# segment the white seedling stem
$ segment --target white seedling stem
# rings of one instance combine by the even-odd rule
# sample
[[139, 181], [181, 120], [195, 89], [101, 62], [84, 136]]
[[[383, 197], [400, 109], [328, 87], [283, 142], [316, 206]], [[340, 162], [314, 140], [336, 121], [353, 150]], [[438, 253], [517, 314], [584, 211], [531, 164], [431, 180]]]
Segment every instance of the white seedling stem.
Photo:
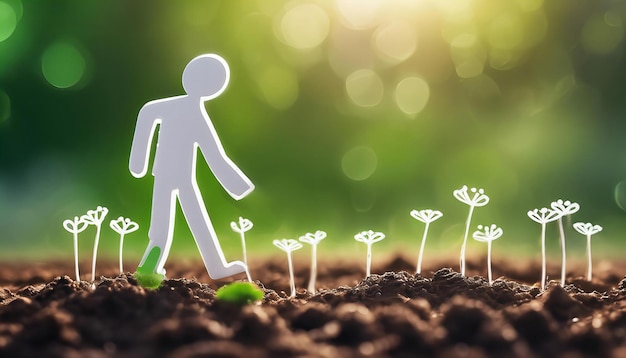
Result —
[[587, 276], [587, 280], [590, 281], [592, 280], [592, 264], [591, 245], [591, 234], [587, 234], [587, 251], [588, 261]]
[[295, 282], [293, 266], [291, 250], [287, 252], [288, 258], [288, 262], [290, 278], [290, 285], [291, 293], [289, 297], [291, 298], [295, 298], [296, 297], [296, 293]]
[[101, 224], [97, 222], [96, 227], [96, 234], [94, 242], [93, 256], [92, 261], [92, 272], [91, 283], [95, 282], [95, 273], [97, 254], [98, 248], [101, 229]]
[[313, 244], [311, 248], [312, 251], [311, 256], [311, 274], [307, 290], [312, 293], [316, 292], [315, 291], [315, 288], [317, 272], [317, 244]]
[[78, 232], [74, 232], [73, 234], [75, 262], [75, 266], [76, 282], [80, 282], [79, 266], [78, 259]]
[[240, 233], [241, 240], [242, 244], [243, 252], [243, 256], [244, 262], [247, 267], [248, 264], [246, 247], [245, 234], [243, 230]]
[[488, 247], [487, 262], [488, 260], [488, 275], [489, 285], [491, 286], [493, 281], [492, 276], [492, 270], [491, 257], [492, 245], [492, 241], [488, 241], [487, 243]]
[[562, 217], [559, 217], [558, 220], [559, 229], [560, 237], [560, 243], [562, 255], [561, 276], [561, 286], [565, 286], [566, 272], [566, 256], [565, 237], [563, 225], [562, 221]]
[[418, 258], [416, 274], [421, 274], [421, 269], [423, 256], [423, 252], [425, 247], [425, 243], [429, 227], [430, 222], [426, 222], [424, 231], [420, 247]]
[[370, 277], [371, 275], [371, 269], [372, 249], [372, 243], [367, 243], [367, 247], [366, 270], [366, 277]]
[[542, 252], [542, 265], [541, 286], [541, 291], [545, 290], [546, 272], [546, 247], [545, 243], [546, 223], [544, 222], [541, 224], [542, 228], [541, 236]]
[[466, 267], [465, 255], [466, 253], [466, 247], [469, 233], [472, 215], [474, 210], [474, 206], [470, 204], [470, 209], [467, 220], [466, 221], [466, 225], [464, 239], [461, 249], [460, 258], [460, 263], [461, 275], [465, 277]]
[[124, 238], [125, 234], [123, 233], [120, 234], [119, 261], [119, 266], [120, 274], [122, 274], [124, 273], [123, 266], [123, 250]]

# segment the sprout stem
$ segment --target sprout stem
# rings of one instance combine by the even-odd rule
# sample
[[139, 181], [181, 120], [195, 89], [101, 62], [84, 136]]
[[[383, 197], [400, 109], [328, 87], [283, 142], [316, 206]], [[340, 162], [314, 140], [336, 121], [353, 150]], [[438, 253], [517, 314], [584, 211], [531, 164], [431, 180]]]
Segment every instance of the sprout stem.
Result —
[[541, 242], [542, 246], [542, 266], [541, 287], [541, 291], [545, 290], [546, 272], [546, 248], [545, 241], [546, 223], [542, 222]]
[[95, 271], [96, 265], [97, 253], [99, 242], [100, 233], [101, 229], [101, 225], [100, 224], [96, 224], [96, 234], [94, 242], [94, 246], [92, 262], [92, 274], [91, 283], [95, 282]]
[[311, 263], [311, 274], [310, 279], [307, 290], [311, 293], [315, 293], [315, 288], [317, 272], [317, 244], [314, 244], [310, 246], [312, 246]]
[[119, 266], [120, 274], [122, 274], [124, 273], [123, 266], [123, 251], [124, 237], [124, 233], [121, 233], [120, 235], [120, 239], [119, 258]]
[[73, 234], [74, 244], [75, 266], [76, 280], [78, 282], [80, 282], [79, 266], [78, 261], [78, 234], [75, 230]]
[[290, 285], [291, 293], [289, 297], [291, 298], [295, 298], [296, 296], [295, 281], [293, 269], [293, 264], [292, 260], [291, 251], [286, 252], [288, 256], [288, 260], [290, 279]]
[[240, 233], [242, 244], [243, 252], [243, 256], [244, 262], [246, 265], [246, 266], [248, 265], [246, 248], [245, 235], [243, 229]]
[[587, 276], [587, 280], [590, 281], [592, 280], [592, 265], [591, 246], [591, 236], [589, 233], [587, 236], [587, 251], [588, 261]]
[[465, 276], [466, 267], [465, 256], [467, 241], [471, 222], [472, 214], [473, 214], [474, 206], [470, 204], [470, 209], [467, 220], [466, 221], [466, 226], [464, 238], [463, 243], [461, 249], [460, 262], [461, 276]]
[[488, 275], [489, 285], [491, 286], [493, 281], [492, 278], [492, 271], [491, 258], [492, 244], [492, 240], [488, 240], [490, 241], [487, 241], [488, 249], [487, 259], [488, 263]]
[[371, 262], [372, 252], [371, 247], [372, 249], [372, 245], [371, 243], [367, 243], [367, 247], [366, 270], [366, 277], [372, 276], [371, 275]]
[[561, 280], [561, 286], [565, 286], [566, 270], [566, 256], [565, 241], [565, 237], [563, 225], [561, 216], [560, 218], [559, 216], [558, 221], [560, 236], [560, 243], [562, 254]]
[[421, 274], [421, 269], [423, 256], [424, 246], [425, 248], [425, 243], [429, 227], [430, 222], [426, 222], [425, 225], [424, 233], [423, 235], [419, 253], [418, 258], [416, 274]]

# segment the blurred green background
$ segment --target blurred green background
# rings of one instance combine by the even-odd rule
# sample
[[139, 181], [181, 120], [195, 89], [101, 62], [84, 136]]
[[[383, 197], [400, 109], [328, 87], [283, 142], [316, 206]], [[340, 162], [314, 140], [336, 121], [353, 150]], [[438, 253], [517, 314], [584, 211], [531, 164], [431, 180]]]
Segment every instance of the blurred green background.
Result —
[[[492, 202], [476, 210], [472, 225], [496, 223], [504, 229], [504, 236], [494, 246], [494, 255], [538, 255], [540, 227], [526, 216], [527, 211], [562, 197], [582, 204], [573, 221], [590, 221], [606, 229], [595, 238], [595, 253], [618, 258], [626, 247], [626, 121], [626, 67], [624, 36], [626, 1], [538, 0], [436, 0], [152, 1], [38, 1], [0, 0], [0, 255], [5, 259], [42, 259], [72, 256], [72, 236], [63, 230], [61, 222], [102, 204], [110, 209], [109, 219], [128, 215], [142, 227], [126, 239], [127, 259], [138, 261], [146, 244], [153, 177], [134, 179], [128, 171], [128, 159], [137, 113], [146, 101], [182, 94], [181, 73], [189, 60], [202, 53], [220, 53], [231, 65], [231, 83], [222, 96], [205, 104], [229, 156], [252, 180], [258, 189], [239, 203], [229, 198], [200, 159], [197, 176], [207, 207], [228, 259], [240, 258], [240, 240], [228, 224], [242, 215], [256, 224], [247, 237], [251, 252], [280, 254], [270, 241], [320, 229], [329, 233], [319, 250], [327, 255], [362, 255], [366, 246], [353, 240], [354, 233], [369, 229], [386, 232], [388, 239], [376, 245], [378, 249], [416, 255], [424, 225], [408, 216], [411, 209], [440, 209], [445, 216], [431, 225], [426, 254], [459, 253], [468, 207], [454, 199], [451, 192], [465, 184], [485, 189]], [[172, 255], [200, 259], [179, 209]], [[584, 238], [568, 228], [568, 249], [572, 258], [584, 256]], [[100, 252], [115, 256], [118, 240], [106, 221]], [[95, 228], [80, 235], [81, 259], [89, 259]], [[548, 230], [549, 253], [558, 257], [557, 230], [554, 224]], [[470, 241], [469, 254], [484, 253], [485, 245]]]

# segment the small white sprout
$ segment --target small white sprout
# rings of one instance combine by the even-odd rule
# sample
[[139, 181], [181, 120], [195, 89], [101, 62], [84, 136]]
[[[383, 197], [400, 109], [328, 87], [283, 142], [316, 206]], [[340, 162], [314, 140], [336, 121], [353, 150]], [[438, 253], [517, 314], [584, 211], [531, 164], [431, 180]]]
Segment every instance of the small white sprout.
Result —
[[461, 189], [455, 190], [453, 192], [454, 198], [471, 207], [466, 222], [464, 238], [460, 254], [460, 265], [461, 275], [465, 277], [465, 272], [466, 264], [465, 255], [467, 243], [471, 222], [472, 215], [475, 207], [482, 207], [489, 203], [489, 197], [485, 195], [483, 189], [470, 188], [470, 192], [473, 193], [471, 199], [468, 193], [468, 188], [465, 184]]
[[326, 232], [318, 230], [314, 233], [307, 233], [299, 238], [299, 241], [307, 243], [311, 245], [311, 270], [310, 279], [307, 290], [312, 293], [315, 293], [315, 286], [317, 274], [317, 245], [327, 236]]
[[574, 202], [566, 201], [560, 199], [551, 203], [552, 209], [559, 214], [558, 221], [560, 236], [560, 243], [562, 256], [561, 275], [561, 286], [565, 286], [566, 270], [566, 258], [565, 237], [563, 225], [562, 221], [562, 217], [576, 213], [580, 208], [579, 204]]
[[421, 268], [425, 243], [430, 223], [435, 221], [443, 216], [442, 211], [426, 209], [421, 211], [415, 210], [411, 210], [410, 215], [415, 219], [425, 223], [425, 227], [420, 247], [416, 269], [416, 274], [421, 274]]
[[120, 274], [124, 274], [123, 265], [123, 247], [125, 235], [133, 232], [137, 231], [139, 227], [137, 223], [128, 218], [120, 217], [115, 220], [110, 220], [110, 226], [114, 231], [120, 235], [119, 256], [119, 266]]
[[527, 214], [529, 218], [538, 223], [542, 226], [541, 236], [542, 258], [542, 267], [541, 286], [542, 291], [545, 289], [546, 269], [546, 253], [545, 240], [546, 224], [553, 221], [557, 220], [561, 215], [557, 212], [552, 210], [544, 207], [545, 208], [530, 210]]
[[95, 280], [95, 272], [97, 253], [98, 248], [101, 229], [101, 225], [105, 218], [108, 213], [108, 209], [105, 207], [99, 206], [94, 210], [89, 210], [86, 215], [81, 215], [81, 220], [85, 221], [87, 224], [96, 226], [96, 234], [94, 242], [94, 246], [92, 262], [92, 277], [91, 282], [93, 283]]
[[295, 281], [293, 269], [292, 255], [291, 253], [296, 250], [300, 249], [304, 246], [296, 240], [292, 239], [283, 239], [281, 240], [273, 240], [273, 244], [277, 247], [283, 251], [287, 253], [289, 270], [290, 280], [290, 285], [291, 291], [290, 298], [294, 298], [296, 296]]
[[241, 242], [242, 242], [243, 256], [244, 262], [246, 266], [246, 274], [249, 282], [253, 282], [249, 272], [248, 265], [246, 246], [245, 236], [245, 232], [249, 231], [253, 227], [253, 223], [248, 219], [241, 217], [240, 216], [238, 222], [234, 222], [234, 221], [230, 223], [232, 230], [240, 234]]
[[367, 246], [366, 271], [366, 277], [369, 277], [371, 274], [372, 244], [382, 240], [385, 238], [385, 234], [381, 232], [375, 232], [371, 230], [367, 230], [369, 231], [364, 231], [357, 234], [354, 236], [354, 240], [365, 243]]
[[74, 251], [75, 261], [75, 267], [76, 281], [80, 283], [80, 277], [78, 261], [78, 234], [86, 229], [89, 224], [77, 216], [75, 216], [73, 220], [68, 219], [63, 222], [63, 227], [69, 232], [73, 234]]
[[486, 242], [488, 246], [488, 253], [487, 257], [488, 265], [488, 275], [489, 285], [492, 285], [493, 280], [492, 277], [491, 254], [492, 248], [492, 241], [493, 241], [501, 237], [503, 233], [503, 230], [494, 224], [490, 226], [486, 226], [478, 225], [478, 230], [473, 233], [474, 240], [481, 242]]
[[587, 239], [587, 255], [588, 261], [587, 276], [587, 280], [590, 281], [592, 280], [592, 267], [591, 244], [591, 236], [603, 230], [602, 226], [598, 225], [594, 225], [590, 223], [577, 222], [573, 224], [574, 229], [582, 235], [586, 235]]

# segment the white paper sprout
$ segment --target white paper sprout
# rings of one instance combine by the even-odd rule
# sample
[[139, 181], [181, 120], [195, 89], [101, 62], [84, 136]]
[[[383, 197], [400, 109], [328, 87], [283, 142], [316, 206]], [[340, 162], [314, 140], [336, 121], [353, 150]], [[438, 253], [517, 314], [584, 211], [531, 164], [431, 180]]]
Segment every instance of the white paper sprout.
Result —
[[295, 281], [293, 269], [292, 252], [296, 250], [300, 249], [304, 246], [296, 240], [292, 239], [283, 239], [281, 240], [274, 240], [273, 243], [278, 248], [287, 253], [289, 270], [290, 282], [290, 287], [291, 291], [290, 298], [294, 298], [296, 296]]
[[471, 222], [472, 215], [475, 207], [482, 207], [489, 203], [489, 197], [484, 194], [484, 190], [473, 188], [469, 189], [472, 194], [471, 199], [468, 193], [468, 187], [465, 185], [460, 189], [452, 191], [455, 198], [465, 204], [470, 206], [468, 217], [466, 223], [464, 238], [460, 254], [460, 265], [461, 275], [465, 277], [465, 267], [466, 269], [465, 255], [467, 243]]
[[365, 243], [367, 246], [366, 271], [366, 277], [369, 277], [371, 274], [372, 244], [382, 240], [385, 238], [385, 234], [381, 232], [375, 232], [371, 230], [367, 230], [369, 231], [364, 231], [357, 234], [354, 236], [354, 240]]
[[63, 222], [63, 227], [69, 232], [73, 234], [74, 253], [75, 259], [75, 267], [76, 281], [80, 283], [80, 277], [78, 261], [78, 234], [86, 229], [89, 223], [87, 223], [77, 216], [75, 216], [73, 220], [68, 219]]
[[579, 204], [574, 202], [566, 201], [560, 199], [551, 203], [552, 209], [559, 214], [558, 221], [560, 236], [560, 243], [562, 256], [561, 275], [561, 286], [565, 286], [566, 272], [566, 256], [565, 239], [565, 235], [562, 221], [562, 217], [576, 213], [580, 208]]
[[411, 210], [410, 215], [415, 219], [425, 223], [425, 227], [420, 247], [416, 269], [416, 274], [421, 274], [421, 269], [424, 249], [430, 223], [435, 221], [443, 216], [442, 212], [435, 210], [426, 209], [421, 211], [415, 210]]
[[481, 242], [486, 242], [488, 246], [488, 252], [487, 256], [488, 266], [488, 275], [489, 285], [492, 285], [493, 280], [492, 277], [491, 254], [492, 248], [492, 241], [493, 241], [501, 237], [503, 233], [503, 230], [494, 224], [490, 226], [486, 226], [478, 225], [477, 229], [479, 230], [473, 233], [474, 240]]
[[[240, 234], [242, 245], [244, 264], [248, 267], [247, 253], [246, 249], [245, 232], [249, 231], [253, 227], [253, 223], [248, 219], [241, 217], [240, 216], [238, 222], [234, 222], [234, 221], [230, 223], [232, 230]], [[246, 269], [247, 278], [252, 283], [251, 275], [250, 277], [249, 269]]]
[[98, 206], [95, 210], [91, 210], [87, 211], [87, 214], [80, 217], [83, 221], [90, 225], [95, 225], [96, 229], [96, 237], [93, 243], [93, 257], [91, 263], [91, 282], [93, 283], [96, 279], [96, 258], [98, 255], [98, 244], [100, 241], [100, 230], [102, 227], [102, 223], [110, 210], [102, 206]]
[[592, 280], [592, 267], [591, 244], [591, 236], [603, 230], [603, 228], [599, 225], [595, 225], [588, 223], [577, 222], [573, 224], [574, 229], [582, 235], [586, 235], [587, 239], [587, 255], [588, 261], [587, 276], [587, 280], [590, 281]]
[[326, 232], [318, 230], [314, 233], [307, 233], [299, 238], [299, 241], [307, 243], [311, 245], [311, 269], [310, 278], [307, 290], [312, 293], [315, 293], [315, 287], [317, 272], [317, 245], [327, 236]]
[[124, 274], [123, 265], [123, 247], [125, 235], [133, 232], [137, 231], [139, 227], [137, 223], [132, 221], [128, 218], [120, 217], [116, 219], [110, 221], [110, 226], [114, 231], [120, 235], [119, 256], [119, 266], [120, 274]]
[[541, 234], [542, 260], [542, 268], [541, 285], [541, 289], [544, 290], [545, 288], [546, 272], [546, 253], [545, 240], [546, 224], [553, 221], [557, 220], [560, 216], [558, 212], [549, 209], [544, 207], [545, 208], [530, 210], [527, 214], [529, 218], [538, 223], [541, 224], [542, 229]]

